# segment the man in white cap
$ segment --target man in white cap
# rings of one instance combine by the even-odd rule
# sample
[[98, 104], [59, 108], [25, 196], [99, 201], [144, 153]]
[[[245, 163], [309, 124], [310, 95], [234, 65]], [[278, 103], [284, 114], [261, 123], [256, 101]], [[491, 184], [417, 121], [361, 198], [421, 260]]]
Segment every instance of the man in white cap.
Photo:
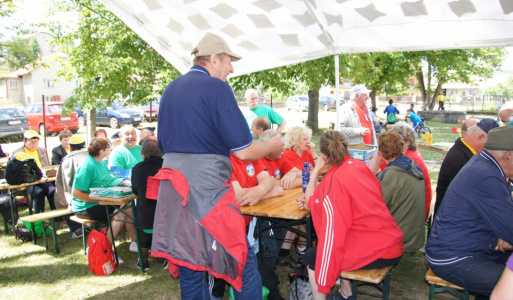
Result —
[[[189, 72], [173, 80], [166, 88], [161, 99], [158, 126], [158, 146], [165, 155], [162, 169], [156, 176], [161, 178], [154, 224], [154, 237], [151, 248], [153, 256], [162, 257], [168, 260], [170, 273], [175, 277], [180, 275], [181, 299], [209, 299], [210, 295], [203, 271], [225, 280], [234, 287], [235, 299], [262, 299], [261, 279], [257, 269], [256, 257], [251, 247], [247, 244], [244, 219], [235, 200], [235, 195], [230, 185], [226, 184], [231, 175], [230, 153], [243, 160], [256, 160], [273, 153], [281, 153], [284, 144], [279, 135], [266, 144], [253, 141], [247, 124], [238, 106], [231, 87], [225, 82], [229, 74], [233, 72], [232, 62], [239, 60], [241, 56], [233, 52], [221, 37], [208, 32], [200, 41], [191, 54], [195, 55], [194, 64]], [[148, 190], [155, 188], [149, 184]]]
[[366, 100], [369, 98], [368, 95], [371, 90], [367, 89], [363, 83], [352, 87], [350, 91], [351, 96], [351, 100], [342, 105], [339, 113], [340, 119], [339, 130], [349, 138], [349, 143], [354, 143], [377, 144], [376, 137], [371, 115], [370, 110], [366, 105]]

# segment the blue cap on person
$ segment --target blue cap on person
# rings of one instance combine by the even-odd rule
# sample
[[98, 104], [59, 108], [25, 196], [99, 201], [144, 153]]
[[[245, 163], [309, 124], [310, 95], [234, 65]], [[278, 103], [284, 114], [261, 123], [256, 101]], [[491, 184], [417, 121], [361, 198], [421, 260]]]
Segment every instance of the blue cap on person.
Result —
[[481, 128], [485, 133], [489, 134], [487, 133], [492, 129], [499, 127], [499, 126], [496, 121], [490, 118], [485, 118], [481, 120], [476, 124], [479, 128]]
[[24, 139], [40, 138], [41, 137], [37, 131], [33, 130], [29, 130], [24, 133]]

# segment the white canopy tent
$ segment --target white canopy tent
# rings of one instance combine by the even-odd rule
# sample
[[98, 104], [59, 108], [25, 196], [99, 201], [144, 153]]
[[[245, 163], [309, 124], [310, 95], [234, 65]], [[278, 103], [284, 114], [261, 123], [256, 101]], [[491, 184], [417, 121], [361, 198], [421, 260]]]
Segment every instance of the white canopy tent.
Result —
[[[207, 31], [223, 36], [234, 52], [244, 57], [234, 64], [235, 76], [342, 53], [403, 51], [513, 46], [513, 0], [101, 0], [107, 8], [116, 15], [182, 73], [188, 72], [192, 64], [191, 51]], [[335, 56], [337, 68], [339, 56]]]
[[398, 51], [513, 46], [513, 0], [294, 0], [101, 0], [108, 8], [182, 73], [188, 71], [192, 61], [190, 53], [202, 36], [207, 32], [215, 33], [223, 37], [234, 51], [245, 58], [235, 64], [235, 76], [341, 53]]

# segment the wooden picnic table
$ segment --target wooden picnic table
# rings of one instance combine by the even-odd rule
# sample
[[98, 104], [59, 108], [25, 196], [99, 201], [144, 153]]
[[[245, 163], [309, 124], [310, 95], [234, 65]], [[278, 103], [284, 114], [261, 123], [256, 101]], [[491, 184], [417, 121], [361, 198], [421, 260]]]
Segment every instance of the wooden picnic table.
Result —
[[297, 207], [296, 203], [296, 199], [302, 196], [302, 187], [286, 190], [283, 196], [274, 197], [262, 200], [253, 206], [245, 206], [241, 207], [241, 212], [246, 215], [258, 216], [263, 217], [268, 217], [292, 220], [300, 220], [310, 215], [310, 210], [302, 210]]
[[[311, 247], [312, 241], [312, 236], [310, 212], [309, 210], [302, 210], [297, 207], [296, 199], [302, 196], [302, 187], [285, 190], [284, 195], [262, 200], [254, 206], [245, 206], [241, 207], [241, 212], [246, 215], [257, 216], [257, 229], [259, 248], [264, 250], [261, 237], [263, 232], [267, 230], [281, 227], [285, 227], [289, 230], [297, 233], [306, 235], [307, 243], [307, 248]], [[305, 223], [306, 227], [304, 232], [292, 226], [297, 225], [299, 223]], [[272, 225], [264, 227], [263, 224], [263, 219], [269, 221]], [[263, 259], [264, 251], [259, 251], [260, 258]]]

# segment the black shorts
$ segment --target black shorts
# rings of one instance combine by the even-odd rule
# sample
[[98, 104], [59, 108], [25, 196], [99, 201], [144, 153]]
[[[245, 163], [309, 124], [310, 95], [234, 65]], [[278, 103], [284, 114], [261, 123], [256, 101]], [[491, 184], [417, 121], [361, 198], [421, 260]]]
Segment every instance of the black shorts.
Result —
[[[107, 214], [105, 206], [101, 205], [96, 205], [94, 206], [86, 209], [86, 210], [75, 212], [75, 215], [80, 218], [92, 219], [93, 220], [103, 223], [107, 224], [108, 222]], [[116, 207], [112, 206], [107, 206], [107, 207], [109, 214], [111, 214], [115, 211]]]
[[[378, 259], [359, 269], [376, 269], [383, 268], [387, 266], [391, 266], [397, 264], [400, 260], [402, 256], [403, 255], [399, 256], [400, 257], [389, 259]], [[316, 254], [317, 248], [318, 247], [310, 247], [312, 248], [308, 249], [302, 259], [302, 263], [310, 269], [314, 271], [315, 271]]]

